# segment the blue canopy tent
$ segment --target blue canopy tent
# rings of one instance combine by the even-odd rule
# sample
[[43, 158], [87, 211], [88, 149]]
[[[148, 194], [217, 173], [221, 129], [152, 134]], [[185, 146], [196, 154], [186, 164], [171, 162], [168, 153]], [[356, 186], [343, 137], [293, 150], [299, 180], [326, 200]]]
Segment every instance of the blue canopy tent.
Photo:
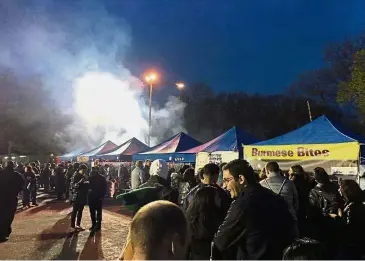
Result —
[[356, 163], [359, 159], [359, 149], [361, 144], [364, 144], [365, 140], [364, 138], [345, 129], [341, 125], [329, 120], [326, 116], [323, 115], [315, 120], [295, 130], [280, 136], [244, 147], [245, 158], [250, 161], [251, 165], [256, 165], [260, 168], [259, 162], [272, 160], [281, 161], [281, 166], [285, 166], [286, 162], [291, 165], [286, 166], [287, 169], [292, 165], [300, 164], [307, 170], [313, 170], [314, 167], [321, 166], [325, 168], [329, 171], [333, 167], [355, 167]]
[[188, 163], [192, 163], [196, 161], [196, 154], [200, 152], [209, 152], [226, 151], [239, 152], [239, 157], [242, 158], [242, 145], [252, 144], [259, 141], [251, 135], [244, 131], [236, 127], [233, 127], [224, 133], [210, 141], [198, 146], [188, 150], [179, 153], [175, 153], [174, 158], [176, 162]]
[[200, 145], [201, 143], [185, 133], [182, 132], [177, 134], [165, 141], [161, 143], [142, 153], [134, 154], [132, 157], [133, 161], [140, 160], [146, 160], [148, 159], [153, 160], [158, 159], [162, 159], [169, 162], [173, 161], [174, 153], [184, 151], [194, 147]]
[[132, 155], [141, 152], [148, 150], [150, 147], [135, 138], [133, 138], [120, 145], [111, 151], [105, 154], [100, 154], [96, 156], [96, 157], [107, 160], [114, 161], [120, 160], [121, 161], [131, 161], [132, 159]]

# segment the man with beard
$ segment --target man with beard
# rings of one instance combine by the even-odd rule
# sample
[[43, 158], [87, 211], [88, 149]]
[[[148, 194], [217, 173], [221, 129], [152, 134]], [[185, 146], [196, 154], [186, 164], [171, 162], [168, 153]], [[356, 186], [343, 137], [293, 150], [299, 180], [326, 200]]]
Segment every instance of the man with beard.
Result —
[[94, 166], [90, 174], [89, 183], [89, 190], [88, 201], [90, 212], [91, 219], [92, 223], [92, 227], [90, 229], [91, 231], [96, 230], [100, 230], [101, 228], [102, 214], [102, 208], [103, 200], [105, 196], [106, 192], [106, 181], [105, 177], [100, 174], [99, 173], [97, 168], [95, 167]]
[[64, 196], [66, 185], [65, 170], [65, 166], [63, 161], [56, 169], [55, 172], [55, 186], [58, 200], [62, 200]]
[[10, 160], [4, 170], [0, 174], [0, 208], [1, 212], [0, 217], [0, 242], [3, 242], [7, 240], [12, 231], [11, 227], [17, 207], [18, 195], [21, 192], [24, 185], [24, 181], [22, 177], [18, 172], [14, 171], [14, 163]]

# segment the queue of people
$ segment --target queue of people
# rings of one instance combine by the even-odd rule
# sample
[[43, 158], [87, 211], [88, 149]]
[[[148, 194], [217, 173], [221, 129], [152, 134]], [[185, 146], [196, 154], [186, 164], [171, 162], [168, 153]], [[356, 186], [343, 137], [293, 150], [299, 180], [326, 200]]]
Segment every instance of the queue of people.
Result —
[[365, 216], [364, 193], [354, 180], [340, 180], [332, 182], [324, 169], [317, 167], [310, 175], [299, 165], [291, 167], [287, 175], [283, 174], [277, 162], [269, 162], [258, 175], [246, 160], [236, 160], [219, 165], [210, 163], [201, 168], [195, 176], [195, 169], [187, 165], [170, 169], [164, 160], [159, 160], [142, 162], [137, 161], [132, 171], [121, 165], [117, 177], [108, 174], [109, 166], [93, 166], [90, 172], [85, 164], [66, 162], [57, 166], [46, 164], [42, 171], [37, 163], [20, 167], [9, 161], [0, 174], [0, 209], [4, 210], [0, 216], [0, 240], [5, 241], [11, 233], [11, 225], [17, 206], [17, 195], [22, 192], [24, 206], [29, 207], [30, 203], [36, 204], [36, 193], [39, 180], [44, 189], [54, 187], [58, 199], [63, 200], [68, 197], [72, 206], [71, 222], [70, 226], [72, 231], [84, 230], [81, 225], [84, 207], [89, 204], [91, 223], [90, 231], [101, 230], [103, 201], [106, 195], [113, 195], [111, 183], [119, 183], [116, 187], [122, 187], [128, 191], [116, 197], [128, 206], [133, 206], [134, 216], [130, 226], [128, 237], [121, 256], [123, 260], [138, 259], [188, 259], [192, 260], [255, 259], [361, 259], [365, 257], [365, 251], [362, 246], [365, 227], [363, 220]]
[[[277, 162], [269, 162], [259, 176], [245, 160], [235, 160], [223, 165], [208, 164], [199, 171], [196, 184], [188, 182], [191, 168], [185, 166], [179, 170], [168, 171], [166, 162], [157, 159], [150, 166], [151, 177], [148, 182], [121, 196], [125, 204], [132, 204], [131, 198], [138, 202], [127, 240], [120, 259], [189, 259], [193, 260], [224, 259], [308, 259], [361, 259], [365, 257], [365, 251], [362, 246], [365, 227], [364, 220], [365, 216], [364, 193], [355, 180], [339, 180], [335, 183], [329, 180], [329, 176], [323, 168], [315, 168], [311, 176], [307, 174], [300, 165], [292, 166], [287, 175], [283, 175]], [[152, 179], [157, 166], [158, 178]], [[154, 191], [154, 196], [146, 192], [147, 188]], [[186, 182], [192, 185], [186, 187]]]

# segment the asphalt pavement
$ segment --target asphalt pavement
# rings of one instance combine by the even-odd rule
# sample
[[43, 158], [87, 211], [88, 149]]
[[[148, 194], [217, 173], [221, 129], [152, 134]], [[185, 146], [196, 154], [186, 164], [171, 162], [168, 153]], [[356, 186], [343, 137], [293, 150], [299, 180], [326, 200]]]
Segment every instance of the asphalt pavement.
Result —
[[70, 220], [71, 208], [70, 204], [64, 201], [56, 201], [55, 196], [47, 193], [38, 193], [38, 205], [25, 210], [22, 209], [21, 202], [19, 202], [18, 209], [12, 226], [13, 231], [8, 241], [0, 244], [0, 260], [8, 259], [17, 260], [96, 260], [100, 259], [109, 260], [114, 260], [118, 258], [126, 238], [128, 230], [128, 226], [131, 220], [131, 213], [111, 199], [107, 199], [104, 206], [102, 229], [96, 233], [91, 233], [87, 229], [92, 225], [91, 224], [88, 207], [85, 207], [81, 226], [87, 230], [75, 234], [70, 232]]

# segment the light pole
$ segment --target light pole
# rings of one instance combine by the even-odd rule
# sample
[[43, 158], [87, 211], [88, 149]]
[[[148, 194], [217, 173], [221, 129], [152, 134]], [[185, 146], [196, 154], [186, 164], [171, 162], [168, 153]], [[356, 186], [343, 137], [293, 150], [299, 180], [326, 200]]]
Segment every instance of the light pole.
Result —
[[[157, 81], [158, 80], [158, 76], [157, 73], [153, 72], [149, 72], [145, 77], [145, 80], [146, 82], [149, 86], [149, 118], [148, 123], [149, 127], [148, 142], [148, 146], [150, 146], [151, 138], [152, 120], [151, 114], [152, 112], [152, 102], [153, 86]], [[176, 85], [178, 89], [182, 90], [185, 86], [186, 85], [182, 82], [178, 82], [174, 84]]]
[[156, 82], [157, 78], [157, 74], [155, 73], [149, 73], [145, 78], [146, 81], [149, 85], [150, 90], [149, 93], [149, 119], [148, 123], [149, 127], [148, 142], [148, 146], [150, 146], [151, 135], [151, 131], [152, 123], [151, 118], [152, 102], [153, 84], [154, 83]]

